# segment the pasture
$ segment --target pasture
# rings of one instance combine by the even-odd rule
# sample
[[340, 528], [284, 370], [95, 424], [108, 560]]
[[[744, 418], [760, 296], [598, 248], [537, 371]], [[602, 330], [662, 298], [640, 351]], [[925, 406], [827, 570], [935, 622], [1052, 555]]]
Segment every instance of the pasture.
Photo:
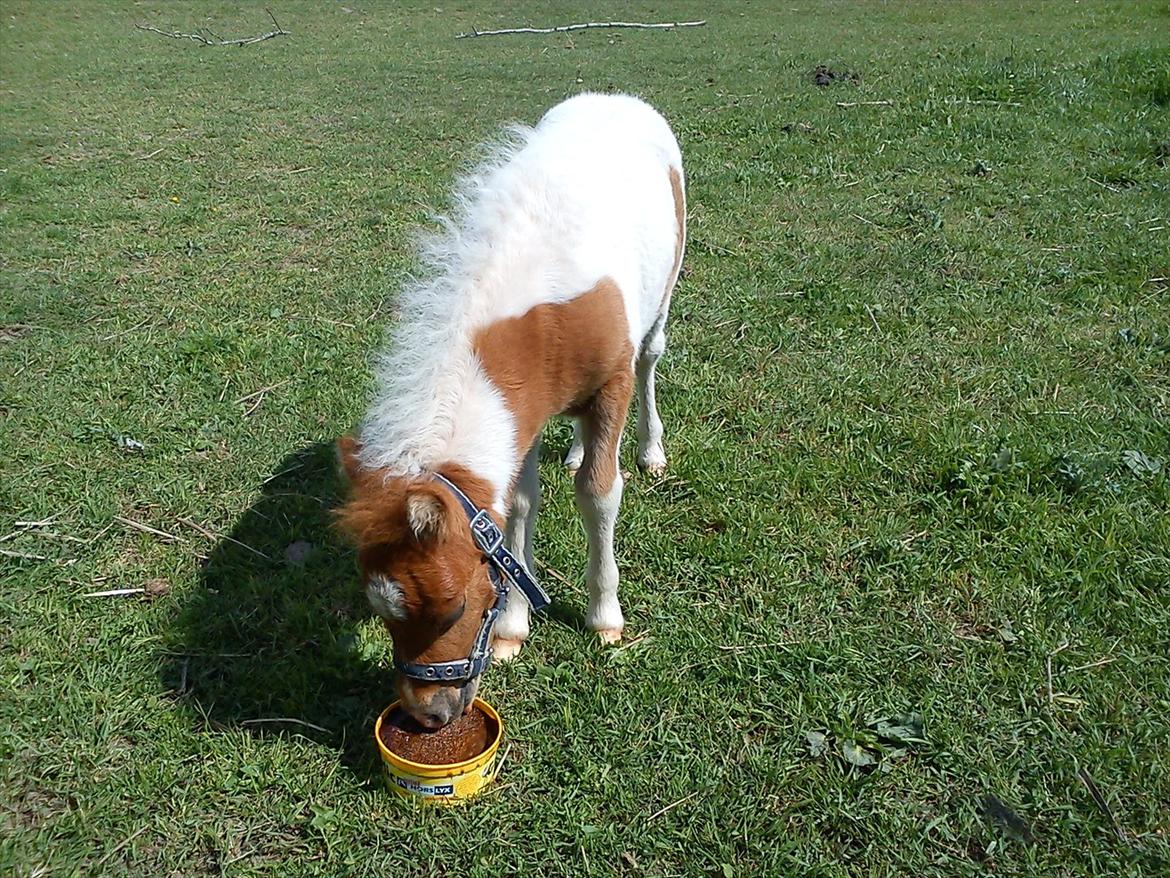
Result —
[[[625, 4], [271, 3], [285, 35], [245, 47], [211, 47], [135, 29], [135, 23], [240, 38], [272, 28], [260, 4], [5, 1], [0, 21], [0, 872], [22, 876], [961, 875], [1164, 876], [1170, 868], [1170, 13], [1166, 1]], [[330, 526], [340, 491], [330, 444], [361, 416], [371, 388], [368, 362], [394, 317], [394, 291], [411, 270], [411, 232], [442, 206], [451, 179], [503, 122], [532, 122], [561, 98], [585, 89], [637, 92], [675, 126], [689, 174], [689, 242], [657, 385], [671, 469], [661, 481], [637, 474], [627, 430], [628, 485], [617, 537], [627, 640], [604, 648], [582, 627], [584, 544], [569, 477], [558, 464], [571, 432], [562, 422], [547, 429], [536, 571], [556, 601], [513, 664], [490, 669], [481, 692], [502, 711], [511, 745], [499, 782], [470, 808], [421, 811], [384, 790], [370, 734], [374, 716], [393, 697], [386, 636], [363, 603], [352, 552]], [[454, 39], [468, 29], [609, 19], [708, 21], [677, 31], [612, 30]]]

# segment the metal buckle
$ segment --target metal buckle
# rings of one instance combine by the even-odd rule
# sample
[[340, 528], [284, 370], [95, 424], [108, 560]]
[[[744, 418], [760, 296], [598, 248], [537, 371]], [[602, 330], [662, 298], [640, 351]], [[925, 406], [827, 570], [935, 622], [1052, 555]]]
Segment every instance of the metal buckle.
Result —
[[504, 536], [502, 531], [495, 523], [486, 509], [479, 511], [470, 521], [473, 540], [482, 552], [490, 557], [502, 545]]

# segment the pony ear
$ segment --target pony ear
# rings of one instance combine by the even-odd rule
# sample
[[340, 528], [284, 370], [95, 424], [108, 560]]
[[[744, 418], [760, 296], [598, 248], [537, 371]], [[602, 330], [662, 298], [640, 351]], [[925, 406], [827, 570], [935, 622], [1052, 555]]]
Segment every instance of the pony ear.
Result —
[[411, 531], [420, 542], [439, 540], [446, 536], [447, 528], [448, 510], [440, 496], [428, 486], [416, 488], [407, 494], [405, 504], [408, 525]]
[[338, 438], [336, 445], [338, 457], [341, 470], [351, 484], [357, 481], [361, 472], [361, 466], [357, 456], [361, 446], [359, 440], [349, 435]]

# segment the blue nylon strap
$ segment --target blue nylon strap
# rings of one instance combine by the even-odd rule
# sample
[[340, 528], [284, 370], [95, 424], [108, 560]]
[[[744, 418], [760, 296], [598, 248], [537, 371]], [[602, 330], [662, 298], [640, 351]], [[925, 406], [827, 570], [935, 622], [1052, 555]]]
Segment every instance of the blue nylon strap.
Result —
[[504, 606], [507, 594], [507, 587], [493, 569], [492, 578], [498, 596], [493, 606], [487, 610], [473, 646], [470, 656], [466, 659], [446, 662], [432, 663], [404, 662], [394, 658], [395, 668], [405, 676], [427, 682], [436, 682], [468, 680], [478, 676], [490, 665], [492, 656], [490, 646], [492, 632], [496, 621]]
[[520, 560], [503, 546], [504, 536], [487, 509], [480, 509], [452, 482], [437, 472], [433, 477], [444, 484], [457, 499], [470, 521], [473, 540], [495, 568], [503, 572], [524, 595], [534, 612], [542, 612], [551, 604], [550, 598]]

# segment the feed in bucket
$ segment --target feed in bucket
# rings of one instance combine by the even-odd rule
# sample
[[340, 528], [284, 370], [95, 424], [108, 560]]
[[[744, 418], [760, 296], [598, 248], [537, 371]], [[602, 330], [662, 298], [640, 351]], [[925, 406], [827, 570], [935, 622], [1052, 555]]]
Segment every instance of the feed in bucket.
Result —
[[418, 797], [438, 803], [451, 803], [469, 798], [481, 791], [495, 777], [499, 747], [503, 734], [503, 726], [498, 714], [489, 704], [476, 697], [469, 712], [441, 729], [429, 731], [420, 726], [402, 710], [398, 700], [385, 709], [375, 724], [375, 738], [391, 788], [401, 795]]

